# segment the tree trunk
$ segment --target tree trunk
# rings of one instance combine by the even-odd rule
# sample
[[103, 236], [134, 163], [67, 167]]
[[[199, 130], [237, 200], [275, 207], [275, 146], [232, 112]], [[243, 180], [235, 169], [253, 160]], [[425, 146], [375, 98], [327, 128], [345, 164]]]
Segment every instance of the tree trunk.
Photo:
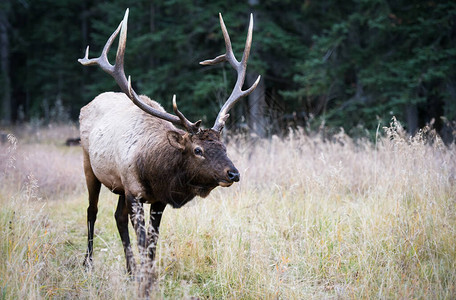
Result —
[[[249, 114], [248, 117], [249, 128], [259, 137], [265, 137], [267, 133], [267, 127], [268, 123], [265, 114], [266, 110], [265, 91], [264, 77], [262, 77], [257, 87], [248, 97]], [[255, 6], [259, 5], [260, 0], [248, 0], [248, 3], [251, 7], [251, 11], [254, 15], [255, 21], [254, 19], [255, 28], [259, 18], [258, 14], [255, 10]], [[258, 75], [247, 71], [246, 78], [248, 88], [253, 85]], [[255, 47], [252, 47], [251, 56], [255, 56]]]
[[410, 135], [414, 135], [416, 132], [418, 128], [418, 109], [416, 104], [407, 104], [406, 109], [406, 118], [407, 122], [408, 132]]
[[[249, 121], [249, 126], [254, 133], [260, 137], [265, 137], [267, 132], [267, 122], [265, 114], [266, 108], [265, 95], [265, 91], [264, 78], [261, 78], [260, 82], [254, 91], [248, 96], [249, 112], [248, 123]], [[247, 85], [250, 87], [254, 83], [257, 78], [257, 74], [247, 73], [246, 80], [247, 78]]]
[[7, 15], [5, 11], [0, 11], [0, 76], [0, 89], [2, 97], [2, 109], [0, 117], [1, 124], [8, 125], [11, 123], [11, 83], [9, 73], [9, 50], [8, 27], [8, 22]]

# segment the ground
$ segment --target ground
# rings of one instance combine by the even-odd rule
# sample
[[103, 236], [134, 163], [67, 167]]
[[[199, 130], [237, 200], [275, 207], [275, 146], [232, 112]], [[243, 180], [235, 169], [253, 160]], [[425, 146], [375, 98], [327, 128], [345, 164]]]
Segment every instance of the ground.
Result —
[[[342, 132], [330, 139], [298, 130], [283, 138], [274, 137], [254, 142], [246, 136], [230, 136], [227, 146], [229, 155], [241, 173], [241, 181], [228, 188], [217, 188], [208, 198], [195, 200], [180, 209], [165, 208], [157, 253], [156, 282], [151, 293], [152, 298], [276, 299], [367, 298], [411, 298], [454, 299], [456, 295], [456, 156], [455, 145], [444, 146], [428, 129], [412, 139], [406, 136], [398, 123], [393, 123], [375, 141], [353, 140]], [[0, 146], [0, 289], [1, 299], [34, 298], [86, 298], [111, 299], [138, 298], [137, 282], [126, 274], [124, 254], [113, 216], [117, 198], [106, 189], [102, 191], [95, 230], [93, 271], [86, 271], [82, 266], [86, 245], [86, 210], [88, 203], [82, 168], [81, 148], [64, 146], [66, 137], [77, 136], [77, 128], [70, 126], [53, 126], [46, 128], [8, 129], [16, 135]], [[130, 226], [130, 236], [136, 239]]]

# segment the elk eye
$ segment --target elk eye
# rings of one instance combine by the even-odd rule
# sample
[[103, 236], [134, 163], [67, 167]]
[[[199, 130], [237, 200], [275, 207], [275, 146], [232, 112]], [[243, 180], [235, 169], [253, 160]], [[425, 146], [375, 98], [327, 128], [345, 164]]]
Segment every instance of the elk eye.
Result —
[[203, 152], [201, 148], [200, 147], [196, 147], [194, 150], [194, 154], [198, 156], [202, 156], [203, 154]]

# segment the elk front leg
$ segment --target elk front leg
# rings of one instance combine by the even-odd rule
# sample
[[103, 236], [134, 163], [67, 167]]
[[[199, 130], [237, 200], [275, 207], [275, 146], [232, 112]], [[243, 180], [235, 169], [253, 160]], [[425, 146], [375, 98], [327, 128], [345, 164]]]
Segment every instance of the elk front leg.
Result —
[[161, 220], [163, 212], [166, 206], [167, 205], [161, 202], [158, 202], [151, 204], [150, 211], [150, 223], [148, 227], [147, 238], [147, 251], [150, 262], [152, 265], [155, 255], [157, 242], [159, 234], [159, 227]]
[[122, 242], [126, 259], [127, 270], [129, 274], [134, 274], [135, 268], [136, 270], [136, 265], [131, 247], [129, 235], [128, 224], [128, 212], [125, 195], [120, 195], [119, 198], [117, 208], [115, 213], [115, 217], [118, 229]]

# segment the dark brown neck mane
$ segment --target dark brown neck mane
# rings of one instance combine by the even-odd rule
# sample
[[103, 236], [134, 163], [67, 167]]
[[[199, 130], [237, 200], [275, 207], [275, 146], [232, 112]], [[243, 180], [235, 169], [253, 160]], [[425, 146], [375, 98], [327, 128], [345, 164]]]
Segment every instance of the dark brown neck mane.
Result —
[[[180, 208], [196, 196], [206, 197], [217, 186], [206, 186], [193, 183], [194, 177], [188, 169], [184, 158], [184, 154], [170, 145], [167, 140], [161, 144], [161, 151], [146, 151], [138, 156], [136, 163], [139, 179], [145, 190], [142, 201], [147, 203], [150, 202], [160, 201], [169, 204], [175, 208]], [[218, 139], [219, 137], [216, 133], [211, 130], [202, 130], [199, 134], [207, 138]]]

